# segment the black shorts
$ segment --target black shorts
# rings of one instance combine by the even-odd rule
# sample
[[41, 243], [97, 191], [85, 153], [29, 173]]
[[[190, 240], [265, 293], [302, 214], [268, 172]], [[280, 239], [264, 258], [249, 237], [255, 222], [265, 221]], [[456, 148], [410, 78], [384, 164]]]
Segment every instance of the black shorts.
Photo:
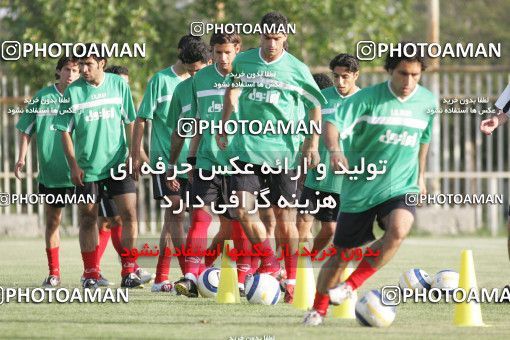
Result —
[[[198, 204], [202, 202], [206, 205], [210, 205], [213, 201], [216, 207], [221, 204], [230, 204], [229, 199], [231, 194], [230, 185], [231, 176], [215, 175], [212, 179], [208, 180], [203, 179], [198, 175], [201, 170], [204, 176], [211, 177], [212, 172], [204, 169], [195, 169], [193, 173], [193, 181], [191, 190], [192, 200], [192, 204]], [[229, 207], [226, 212], [221, 215], [231, 220], [234, 215]], [[197, 196], [201, 199], [200, 200], [196, 198]]]
[[[74, 192], [72, 187], [67, 187], [51, 188], [47, 187], [40, 183], [38, 185], [38, 193], [41, 194], [46, 195], [61, 196], [63, 199], [66, 195], [70, 195]], [[51, 204], [47, 204], [49, 205], [56, 208], [61, 208], [65, 207], [65, 203], [53, 203]], [[62, 201], [64, 200], [60, 200], [58, 201]]]
[[[269, 188], [268, 198], [270, 203], [276, 206], [278, 201], [282, 195], [287, 201], [292, 202], [296, 200], [297, 196], [297, 189], [298, 179], [290, 179], [296, 176], [296, 170], [288, 170], [287, 174], [283, 173], [277, 174], [262, 174], [260, 165], [253, 164], [253, 170], [254, 174], [236, 174], [231, 176], [231, 188], [238, 192], [243, 191], [252, 193], [259, 192], [263, 189]], [[240, 161], [236, 161], [237, 166], [243, 168], [247, 163]]]
[[[304, 213], [312, 215], [318, 220], [322, 222], [332, 222], [337, 221], [340, 204], [340, 195], [336, 193], [331, 193], [312, 189], [308, 187], [304, 186], [302, 193], [299, 199], [299, 205], [305, 205], [307, 199], [308, 201], [307, 206], [299, 209], [298, 213]], [[317, 209], [317, 202], [318, 200], [322, 201], [329, 196], [335, 201], [335, 208], [322, 207], [315, 213], [311, 213]]]
[[173, 196], [177, 195], [181, 197], [181, 199], [185, 199], [186, 193], [188, 189], [188, 180], [181, 178], [177, 178], [180, 184], [180, 188], [178, 191], [174, 191], [168, 188], [166, 184], [166, 174], [152, 174], [153, 194], [153, 198], [157, 200], [161, 200], [165, 196]]
[[130, 193], [136, 193], [136, 189], [135, 182], [131, 176], [127, 176], [122, 180], [115, 180], [111, 178], [107, 178], [102, 180], [91, 182], [85, 182], [83, 186], [74, 186], [74, 194], [94, 195], [95, 203], [99, 203], [100, 198], [112, 198], [119, 195]]
[[410, 212], [415, 216], [415, 206], [408, 206], [405, 201], [405, 196], [399, 196], [390, 199], [365, 211], [357, 213], [352, 213], [340, 212], [334, 238], [334, 245], [341, 248], [350, 248], [359, 247], [376, 239], [373, 233], [373, 225], [376, 218], [380, 227], [384, 230], [386, 229], [382, 219], [396, 209], [404, 209]]
[[119, 214], [115, 204], [115, 200], [105, 197], [101, 197], [99, 203], [98, 216], [103, 217], [110, 217], [119, 216]]

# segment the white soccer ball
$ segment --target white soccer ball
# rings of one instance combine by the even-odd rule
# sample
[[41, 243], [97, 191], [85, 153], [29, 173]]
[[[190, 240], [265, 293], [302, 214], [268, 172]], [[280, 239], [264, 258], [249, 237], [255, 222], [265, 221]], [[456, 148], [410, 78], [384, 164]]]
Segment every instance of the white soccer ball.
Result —
[[454, 289], [458, 288], [459, 280], [459, 274], [452, 270], [442, 270], [435, 275], [433, 279], [431, 287], [439, 289], [448, 293], [452, 293]]
[[427, 290], [431, 288], [432, 281], [432, 277], [431, 277], [424, 271], [420, 269], [414, 268], [416, 269], [411, 269], [405, 272], [400, 276], [399, 283], [399, 287], [402, 289], [409, 289], [413, 290], [418, 289], [427, 289]]
[[210, 267], [212, 268], [208, 268], [201, 273], [198, 279], [198, 290], [201, 296], [208, 298], [216, 297], [218, 289], [219, 282], [220, 276], [220, 270], [217, 268]]
[[362, 298], [358, 300], [355, 306], [355, 312], [356, 318], [360, 323], [361, 325], [371, 327], [387, 327], [391, 325], [395, 318], [396, 314], [396, 310], [395, 306], [387, 306], [382, 304], [381, 299], [381, 293], [377, 290], [371, 290], [365, 294]]
[[245, 283], [245, 288], [246, 296], [249, 302], [255, 304], [274, 305], [278, 303], [280, 296], [280, 287], [279, 283], [273, 276], [266, 274], [255, 274], [255, 275], [247, 277]]

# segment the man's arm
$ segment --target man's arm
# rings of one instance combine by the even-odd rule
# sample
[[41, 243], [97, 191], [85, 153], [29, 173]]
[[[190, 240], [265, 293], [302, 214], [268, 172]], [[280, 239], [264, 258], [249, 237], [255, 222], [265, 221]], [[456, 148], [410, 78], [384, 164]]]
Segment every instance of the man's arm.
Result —
[[[225, 126], [225, 123], [230, 119], [231, 115], [235, 110], [238, 106], [238, 101], [240, 93], [240, 88], [234, 88], [228, 87], [225, 92], [224, 99], [222, 115], [222, 125]], [[222, 130], [222, 133], [216, 135], [216, 141], [218, 146], [221, 150], [225, 150], [228, 144], [227, 135]]]
[[84, 186], [83, 181], [84, 176], [84, 172], [79, 166], [76, 160], [75, 155], [74, 147], [71, 136], [70, 132], [62, 131], [62, 135], [61, 139], [63, 146], [64, 152], [71, 170], [71, 179], [73, 183], [77, 186]]
[[419, 154], [418, 159], [419, 157], [419, 175], [418, 184], [420, 188], [420, 194], [426, 194], [427, 192], [426, 188], [425, 175], [426, 165], [427, 155], [429, 147], [429, 144], [420, 144]]
[[130, 154], [132, 158], [133, 172], [132, 176], [134, 180], [138, 181], [140, 174], [141, 161], [142, 145], [142, 140], [146, 123], [146, 119], [137, 117], [134, 124], [132, 141], [133, 145]]
[[31, 139], [30, 135], [20, 132], [19, 135], [19, 153], [18, 160], [15, 166], [14, 172], [16, 177], [17, 178], [21, 180], [20, 175], [20, 171], [24, 168], [25, 164], [25, 160], [29, 144]]
[[324, 126], [325, 130], [324, 132], [323, 139], [326, 147], [330, 154], [330, 160], [331, 168], [336, 171], [341, 169], [339, 163], [343, 164], [344, 168], [349, 168], [348, 162], [339, 144], [339, 138], [340, 134], [337, 128], [332, 122], [326, 121]]
[[[308, 167], [315, 168], [319, 164], [320, 158], [318, 151], [319, 141], [320, 135], [314, 130], [309, 139], [309, 143], [303, 144], [303, 156], [307, 161]], [[309, 114], [309, 122], [315, 122], [317, 126], [320, 126], [321, 116], [321, 110], [320, 106], [310, 109]]]

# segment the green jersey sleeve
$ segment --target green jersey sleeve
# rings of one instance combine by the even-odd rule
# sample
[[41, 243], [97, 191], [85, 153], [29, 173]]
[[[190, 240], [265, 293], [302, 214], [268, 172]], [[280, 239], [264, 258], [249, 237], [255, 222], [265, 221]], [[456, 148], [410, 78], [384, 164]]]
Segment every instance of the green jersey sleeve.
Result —
[[37, 128], [36, 121], [37, 109], [38, 111], [40, 101], [38, 97], [34, 95], [34, 97], [21, 116], [16, 125], [16, 128], [21, 132], [26, 134], [30, 136], [35, 132]]
[[57, 116], [54, 121], [54, 125], [56, 129], [61, 131], [72, 132], [74, 128], [74, 114], [72, 98], [67, 88], [63, 95], [64, 100], [60, 103], [59, 107], [59, 111]]

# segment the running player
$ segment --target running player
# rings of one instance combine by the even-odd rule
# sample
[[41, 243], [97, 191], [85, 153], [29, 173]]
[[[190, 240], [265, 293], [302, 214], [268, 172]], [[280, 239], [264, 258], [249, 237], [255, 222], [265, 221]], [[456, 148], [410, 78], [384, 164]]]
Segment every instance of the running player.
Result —
[[[192, 214], [192, 223], [187, 237], [186, 248], [194, 250], [199, 254], [206, 250], [208, 230], [219, 204], [229, 204], [229, 176], [212, 173], [213, 168], [223, 167], [229, 164], [226, 152], [219, 149], [214, 140], [214, 135], [209, 129], [201, 133], [197, 133], [193, 139], [189, 151], [188, 160], [195, 168], [192, 177], [192, 190], [193, 205], [199, 200], [204, 203], [204, 207], [193, 209]], [[198, 127], [201, 120], [218, 123], [221, 119], [221, 114], [223, 103], [223, 97], [227, 84], [227, 76], [232, 70], [232, 62], [241, 49], [241, 37], [236, 34], [213, 34], [210, 39], [210, 45], [212, 49], [215, 63], [198, 71], [191, 81], [192, 85], [192, 95], [191, 110], [180, 117], [195, 118]], [[197, 282], [202, 262], [202, 256], [186, 256], [185, 276], [175, 283], [176, 289], [180, 294], [190, 297], [198, 297]], [[225, 237], [233, 237], [235, 249], [251, 249], [251, 245], [245, 235], [239, 222], [232, 219], [229, 210], [218, 216], [221, 222], [219, 235]], [[240, 294], [244, 296], [244, 281], [251, 267], [251, 257], [242, 255], [237, 261]], [[174, 129], [170, 163], [175, 164], [181, 151], [180, 147], [184, 139]], [[170, 181], [170, 186], [178, 185], [177, 181]], [[212, 259], [206, 259], [209, 266]]]
[[[235, 136], [232, 141], [232, 154], [239, 157], [238, 166], [242, 169], [253, 166], [254, 174], [235, 174], [231, 176], [232, 189], [244, 204], [235, 211], [251, 243], [262, 243], [265, 250], [259, 272], [280, 276], [281, 270], [269, 243], [266, 230], [258, 214], [247, 213], [255, 209], [256, 193], [267, 187], [270, 191], [268, 197], [274, 211], [279, 235], [290, 251], [284, 257], [288, 280], [295, 280], [297, 256], [298, 233], [295, 222], [295, 209], [278, 205], [279, 200], [296, 201], [297, 187], [296, 169], [299, 159], [301, 140], [299, 134], [266, 133], [257, 135], [249, 132]], [[268, 32], [261, 34], [260, 47], [239, 54], [233, 62], [233, 74], [238, 76], [231, 80], [242, 88], [227, 88], [225, 95], [222, 121], [223, 125], [229, 120], [234, 109], [238, 105], [238, 119], [246, 121], [259, 121], [263, 127], [269, 122], [276, 126], [280, 122], [284, 125], [299, 122], [303, 108], [309, 115], [309, 121], [319, 125], [320, 119], [320, 107], [324, 100], [307, 66], [283, 49], [284, 43], [287, 39], [287, 33]], [[319, 134], [311, 132], [310, 142], [306, 144], [303, 154], [311, 169], [319, 162], [318, 152]], [[278, 12], [270, 12], [261, 19], [261, 27], [287, 27], [287, 18]], [[274, 169], [287, 163], [286, 170], [276, 174], [262, 174], [263, 164]], [[216, 137], [219, 147], [225, 149], [228, 143], [225, 134]], [[285, 301], [292, 301], [292, 285], [288, 285]]]
[[[424, 60], [419, 56], [406, 57], [413, 52], [409, 51], [401, 57], [387, 55], [385, 67], [391, 77], [388, 81], [363, 89], [345, 102], [335, 114], [326, 116], [325, 142], [330, 154], [332, 169], [349, 172], [354, 164], [357, 173], [342, 182], [342, 202], [334, 242], [338, 255], [331, 257], [323, 266], [319, 275], [313, 309], [306, 314], [303, 324], [315, 326], [322, 323], [330, 302], [336, 305], [342, 303], [371, 276], [392, 258], [409, 232], [414, 220], [415, 206], [406, 206], [404, 196], [409, 193], [424, 193], [426, 189], [424, 177], [427, 153], [432, 131], [433, 116], [429, 112], [437, 107], [437, 100], [431, 92], [418, 84], [425, 65]], [[375, 252], [363, 258], [357, 267], [345, 282], [338, 285], [340, 276], [348, 263], [342, 260], [340, 255], [343, 251], [367, 245]], [[373, 225], [375, 218], [386, 233], [374, 242]], [[339, 143], [339, 136], [351, 138], [348, 144], [342, 143], [345, 148], [345, 155]]]
[[[38, 190], [40, 194], [62, 196], [69, 192], [73, 185], [71, 181], [69, 166], [65, 158], [64, 152], [60, 138], [60, 134], [54, 127], [54, 119], [57, 115], [60, 102], [67, 87], [79, 77], [79, 67], [77, 61], [68, 57], [61, 57], [57, 63], [55, 76], [58, 82], [37, 92], [28, 105], [26, 110], [19, 120], [15, 127], [19, 130], [19, 141], [20, 145], [18, 159], [14, 171], [16, 177], [21, 180], [20, 173], [25, 165], [25, 158], [32, 135], [36, 133], [37, 142], [38, 176]], [[61, 280], [59, 260], [59, 248], [60, 242], [59, 227], [61, 220], [63, 204], [44, 204], [46, 226], [45, 235], [46, 249], [49, 271], [49, 275], [43, 282], [43, 287], [55, 287], [60, 285]]]
[[[122, 220], [118, 212], [117, 208], [113, 199], [105, 197], [101, 197], [99, 203], [98, 214], [98, 228], [99, 232], [98, 237], [98, 264], [100, 268], [101, 260], [110, 238], [111, 237], [114, 248], [119, 256], [122, 256], [123, 250], [121, 245], [122, 225]], [[128, 67], [113, 65], [105, 69], [105, 73], [112, 73], [121, 76], [129, 85], [129, 72]], [[150, 273], [146, 270], [138, 266], [137, 262], [135, 262], [135, 273], [140, 279], [142, 283], [146, 283], [155, 278], [155, 275]], [[113, 285], [101, 273], [98, 282], [98, 286], [104, 286]], [[141, 149], [142, 157], [146, 157], [145, 152]], [[85, 280], [82, 276], [82, 282]]]
[[[96, 288], [99, 275], [97, 251], [98, 237], [97, 223], [98, 207], [98, 198], [102, 195], [105, 187], [108, 197], [113, 197], [123, 222], [122, 239], [122, 246], [131, 250], [135, 245], [138, 229], [136, 210], [136, 190], [134, 180], [118, 169], [127, 161], [135, 111], [129, 86], [121, 77], [104, 71], [107, 60], [94, 49], [91, 44], [86, 44], [84, 50], [78, 52], [84, 56], [79, 59], [81, 78], [68, 87], [64, 95], [65, 103], [60, 105], [60, 114], [56, 120], [56, 128], [62, 131], [62, 140], [65, 152], [71, 171], [71, 179], [74, 185], [76, 194], [94, 195], [97, 203], [78, 204], [80, 230], [79, 235], [84, 267], [84, 288]], [[131, 288], [141, 286], [141, 281], [134, 271], [135, 256], [122, 257], [121, 286]], [[70, 135], [74, 131], [74, 138]], [[111, 171], [115, 172], [113, 177]]]
[[[179, 55], [178, 60], [172, 65], [156, 73], [151, 79], [148, 84], [135, 121], [134, 140], [133, 165], [136, 170], [140, 168], [141, 159], [138, 150], [142, 150], [142, 138], [147, 120], [152, 121], [150, 148], [150, 165], [154, 170], [158, 161], [165, 162], [165, 172], [160, 174], [152, 174], [153, 191], [154, 199], [159, 201], [164, 198], [172, 202], [172, 206], [165, 210], [164, 221], [160, 237], [160, 254], [158, 258], [155, 281], [151, 289], [154, 292], [173, 292], [173, 285], [168, 279], [170, 268], [170, 258], [164, 249], [173, 246], [180, 248], [184, 242], [185, 235], [183, 225], [185, 212], [182, 208], [180, 213], [175, 213], [179, 206], [179, 201], [184, 197], [187, 184], [187, 174], [181, 176], [182, 190], [169, 190], [166, 185], [166, 168], [169, 162], [170, 136], [172, 132], [168, 127], [166, 123], [175, 89], [177, 85], [190, 76], [180, 56], [184, 48], [192, 40], [197, 40], [188, 36], [182, 36], [177, 47]], [[184, 273], [184, 257], [178, 257], [181, 270]], [[185, 149], [187, 150], [189, 141], [185, 141]], [[138, 171], [135, 171], [135, 179], [138, 180]]]
[[[330, 241], [334, 234], [340, 203], [340, 196], [342, 181], [342, 176], [334, 174], [330, 167], [330, 163], [329, 154], [323, 141], [321, 138], [319, 145], [320, 158], [324, 168], [321, 175], [316, 168], [308, 172], [300, 199], [300, 204], [305, 207], [297, 213], [297, 225], [299, 233], [300, 242], [306, 241], [310, 232], [314, 219], [314, 217], [321, 222], [321, 228], [318, 234], [315, 236], [311, 253], [316, 253], [321, 251]], [[327, 105], [322, 108], [323, 126], [325, 126], [325, 116], [334, 114], [346, 99], [355, 94], [359, 89], [356, 85], [356, 81], [359, 75], [359, 62], [355, 57], [347, 54], [339, 54], [332, 59], [329, 66], [333, 74], [334, 82], [334, 86], [321, 90], [327, 101]], [[328, 197], [333, 198], [336, 207], [332, 208], [324, 207], [317, 209], [317, 203]], [[306, 200], [310, 203], [306, 207]], [[310, 211], [316, 211], [314, 214]]]

